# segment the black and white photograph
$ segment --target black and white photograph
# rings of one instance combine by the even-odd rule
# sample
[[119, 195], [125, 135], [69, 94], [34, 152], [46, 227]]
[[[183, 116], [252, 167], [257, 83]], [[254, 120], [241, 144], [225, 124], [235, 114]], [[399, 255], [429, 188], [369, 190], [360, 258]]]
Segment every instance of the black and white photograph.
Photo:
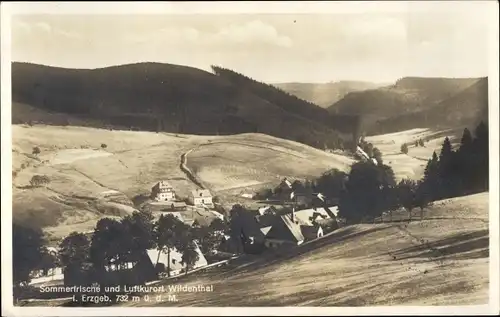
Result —
[[118, 308], [130, 317], [141, 312], [131, 308], [155, 309], [164, 315], [217, 314], [262, 314], [267, 315], [308, 314], [335, 314], [381, 314], [380, 308], [400, 307], [399, 313], [412, 314], [429, 307], [431, 314], [499, 313], [498, 298], [498, 1], [365, 2], [242, 2], [234, 2], [82, 3], [2, 3], [2, 303], [2, 315], [62, 315], [90, 314], [82, 308], [93, 308], [103, 316]]

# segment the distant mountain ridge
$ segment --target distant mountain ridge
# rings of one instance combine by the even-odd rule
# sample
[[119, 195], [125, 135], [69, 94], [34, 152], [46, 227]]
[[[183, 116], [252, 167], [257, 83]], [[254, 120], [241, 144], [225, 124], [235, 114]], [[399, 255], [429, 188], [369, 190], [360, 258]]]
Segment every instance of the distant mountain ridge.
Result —
[[[435, 128], [446, 125], [455, 125], [454, 120], [441, 120], [425, 119], [436, 112], [446, 108], [449, 115], [462, 112], [470, 113], [488, 106], [484, 102], [487, 98], [487, 81], [482, 83], [487, 78], [434, 78], [406, 77], [399, 80], [393, 85], [357, 92], [348, 93], [345, 97], [327, 108], [330, 113], [363, 116], [363, 131], [373, 134], [400, 131], [418, 127], [424, 127]], [[461, 124], [473, 119], [469, 114], [461, 119]], [[457, 106], [442, 106], [440, 105], [454, 103]], [[464, 98], [464, 102], [459, 102], [460, 98]], [[436, 117], [443, 118], [442, 114]], [[472, 89], [477, 83], [478, 87]], [[467, 109], [471, 107], [476, 110]], [[467, 93], [462, 93], [470, 89]]]
[[429, 107], [419, 111], [392, 117], [379, 121], [373, 126], [371, 130], [374, 134], [395, 132], [406, 129], [419, 128], [429, 128], [440, 129], [452, 127], [471, 126], [475, 126], [481, 121], [488, 122], [488, 78], [481, 78], [471, 86], [461, 91], [449, 98], [437, 103], [433, 107]]
[[390, 84], [384, 84], [361, 81], [349, 81], [341, 81], [325, 83], [302, 83], [298, 82], [280, 83], [272, 84], [275, 86], [302, 99], [309, 101], [323, 108], [327, 108], [334, 103], [341, 99], [350, 92], [362, 91], [370, 89], [375, 89]]
[[353, 128], [353, 124], [346, 124], [348, 117], [330, 116], [328, 112], [315, 105], [287, 95], [283, 92], [274, 91], [270, 96], [263, 86], [254, 84], [251, 89], [239, 82], [192, 67], [157, 63], [139, 63], [95, 69], [70, 69], [15, 62], [12, 66], [13, 123], [25, 123], [30, 120], [37, 121], [36, 114], [44, 114], [45, 123], [51, 124], [49, 114], [58, 114], [57, 121], [61, 122], [61, 114], [67, 114], [69, 118], [67, 124], [87, 124], [93, 126], [193, 134], [231, 134], [256, 132], [301, 142], [318, 148], [338, 146]]

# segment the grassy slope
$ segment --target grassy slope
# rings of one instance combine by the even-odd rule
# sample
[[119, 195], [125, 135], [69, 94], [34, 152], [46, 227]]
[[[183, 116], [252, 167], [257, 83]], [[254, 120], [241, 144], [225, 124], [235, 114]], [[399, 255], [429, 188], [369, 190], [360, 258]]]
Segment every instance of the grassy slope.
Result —
[[[45, 227], [47, 232], [55, 240], [74, 230], [84, 231], [92, 229], [98, 218], [109, 215], [122, 216], [133, 211], [131, 199], [140, 194], [149, 194], [151, 188], [158, 180], [166, 179], [171, 182], [180, 196], [185, 196], [196, 187], [179, 168], [181, 154], [209, 142], [225, 142], [201, 147], [188, 156], [188, 166], [196, 170], [202, 179], [214, 193], [218, 194], [220, 180], [231, 179], [231, 186], [248, 186], [248, 180], [261, 181], [270, 175], [283, 175], [293, 177], [304, 177], [313, 176], [331, 167], [346, 168], [349, 158], [323, 152], [301, 144], [260, 134], [246, 134], [230, 136], [209, 136], [179, 135], [162, 133], [109, 130], [79, 127], [62, 127], [38, 125], [31, 127], [24, 125], [13, 125], [13, 169], [18, 172], [13, 182], [14, 220], [28, 224]], [[34, 174], [47, 175], [52, 180], [46, 188], [28, 188], [29, 181]], [[210, 171], [220, 171], [221, 151], [225, 151], [225, 159], [234, 170], [215, 177], [210, 176]], [[247, 164], [252, 160], [256, 161], [267, 156], [266, 164]], [[36, 157], [31, 155], [33, 146], [38, 146], [42, 152]], [[219, 156], [214, 159], [201, 159], [199, 153]], [[110, 190], [115, 190], [119, 193], [106, 198], [105, 193]], [[231, 196], [231, 192], [221, 192], [222, 196]], [[107, 145], [106, 149], [100, 149], [102, 143]], [[303, 170], [309, 164], [312, 168]], [[277, 183], [279, 179], [275, 177], [273, 181]], [[207, 170], [209, 178], [205, 177]]]
[[362, 91], [370, 89], [375, 89], [384, 85], [378, 84], [368, 82], [352, 81], [339, 81], [341, 82], [323, 83], [278, 83], [273, 85], [281, 89], [302, 99], [315, 103], [321, 107], [326, 108], [330, 106], [334, 103], [342, 99], [346, 95], [351, 92]]
[[[461, 137], [462, 129], [453, 129], [438, 131], [434, 131], [427, 129], [413, 129], [411, 130], [366, 137], [365, 140], [371, 143], [382, 152], [384, 163], [392, 167], [398, 181], [403, 178], [420, 179], [423, 175], [424, 170], [428, 159], [431, 158], [434, 151], [439, 155], [443, 142], [445, 137], [449, 137], [453, 145], [457, 145], [460, 141], [457, 137]], [[403, 143], [407, 143], [409, 150], [408, 154], [401, 153], [400, 148]], [[414, 142], [419, 139], [425, 140], [425, 147], [415, 147]]]
[[336, 168], [347, 171], [354, 160], [344, 156], [329, 153], [306, 146], [296, 142], [278, 139], [265, 135], [243, 134], [229, 137], [220, 137], [205, 145], [195, 148], [188, 156], [187, 165], [204, 184], [218, 193], [219, 197], [225, 197], [232, 203], [250, 203], [250, 201], [239, 201], [236, 196], [240, 195], [242, 192], [251, 193], [263, 187], [270, 188], [275, 186], [285, 177], [292, 179], [304, 179], [316, 177], [329, 169]]
[[436, 202], [434, 206], [426, 210], [424, 220], [400, 223], [368, 224], [345, 227], [317, 240], [280, 254], [257, 259], [250, 263], [236, 264], [224, 269], [216, 269], [182, 278], [177, 283], [191, 285], [213, 285], [214, 291], [205, 293], [177, 293], [178, 302], [126, 303], [131, 306], [294, 306], [432, 305], [451, 305], [484, 304], [488, 301], [489, 250], [488, 225], [488, 193], [473, 195]]

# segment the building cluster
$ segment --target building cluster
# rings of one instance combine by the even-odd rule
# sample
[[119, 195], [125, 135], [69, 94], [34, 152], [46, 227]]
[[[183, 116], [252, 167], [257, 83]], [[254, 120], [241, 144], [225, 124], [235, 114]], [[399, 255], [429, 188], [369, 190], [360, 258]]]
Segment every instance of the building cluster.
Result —
[[[166, 181], [160, 181], [152, 187], [150, 197], [154, 202], [161, 203], [167, 206], [171, 205], [172, 209], [182, 209], [186, 207], [186, 202], [179, 200], [172, 185]], [[192, 190], [187, 198], [187, 202], [192, 206], [202, 208], [214, 208], [213, 197], [209, 190], [205, 189], [196, 189]]]
[[[260, 253], [265, 251], [295, 246], [317, 239], [339, 227], [338, 211], [337, 207], [324, 199], [321, 194], [307, 193], [295, 193], [292, 189], [292, 184], [285, 178], [280, 185], [282, 195], [287, 196], [289, 202], [294, 202], [279, 209], [272, 205], [253, 210], [242, 209], [231, 214], [231, 235], [225, 235], [221, 232], [223, 238], [221, 244], [212, 252], [231, 255], [239, 253]], [[209, 190], [205, 189], [192, 190], [186, 200], [180, 200], [171, 184], [166, 181], [160, 181], [151, 188], [150, 202], [145, 205], [152, 209], [154, 217], [158, 218], [162, 215], [171, 214], [187, 225], [194, 227], [208, 227], [215, 218], [224, 219], [223, 215], [215, 211], [213, 197]], [[182, 253], [173, 247], [168, 250], [148, 249], [138, 261], [118, 264], [111, 263], [105, 267], [105, 274], [109, 274], [109, 280], [127, 280], [131, 277], [139, 278], [143, 281], [151, 281], [158, 278], [158, 267], [170, 268], [170, 276], [179, 275], [183, 270]], [[45, 284], [63, 280], [66, 285], [85, 277], [70, 275], [76, 272], [65, 272], [61, 267], [48, 270], [33, 272], [32, 284]], [[198, 259], [191, 269], [206, 267], [209, 263], [197, 244], [196, 249]], [[55, 247], [52, 251], [57, 255]], [[315, 199], [317, 204], [312, 204]]]
[[330, 207], [324, 207], [296, 210], [293, 208], [284, 208], [279, 210], [273, 206], [267, 206], [256, 211], [246, 210], [242, 210], [231, 216], [238, 218], [233, 225], [233, 231], [231, 235], [227, 236], [221, 247], [222, 251], [237, 252], [258, 253], [269, 250], [300, 245], [304, 243], [321, 237], [325, 234], [337, 229], [339, 226], [336, 215], [338, 210], [336, 206]]

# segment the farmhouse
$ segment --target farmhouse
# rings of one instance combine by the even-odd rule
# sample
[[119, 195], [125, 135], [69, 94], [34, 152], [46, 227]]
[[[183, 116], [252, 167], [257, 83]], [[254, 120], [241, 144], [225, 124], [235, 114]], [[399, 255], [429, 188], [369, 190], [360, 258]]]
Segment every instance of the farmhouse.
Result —
[[[99, 276], [99, 282], [103, 285], [137, 285], [156, 280], [158, 279], [158, 275], [164, 273], [170, 261], [170, 268], [172, 276], [180, 273], [185, 267], [182, 262], [182, 253], [173, 248], [168, 253], [167, 250], [147, 249], [137, 261], [131, 261], [123, 263], [110, 263], [104, 266], [104, 271], [100, 271]], [[64, 285], [89, 285], [97, 276], [88, 268], [84, 269], [70, 270], [64, 270]], [[207, 261], [198, 246], [195, 247], [198, 254], [198, 261], [189, 269], [197, 268], [208, 265]]]
[[[170, 251], [166, 250], [161, 250], [153, 249], [147, 250], [147, 254], [151, 264], [155, 267], [157, 272], [161, 274], [167, 271], [170, 262], [170, 271], [171, 275], [176, 275], [180, 274], [185, 267], [182, 262], [182, 253], [175, 248], [171, 248]], [[196, 251], [198, 255], [198, 259], [195, 263], [190, 269], [194, 269], [208, 265], [208, 263], [205, 257], [198, 246], [196, 246]]]
[[[57, 266], [52, 268], [33, 270], [35, 271], [30, 272], [31, 280], [29, 284], [31, 285], [36, 284], [45, 283], [55, 281], [61, 281], [64, 279], [63, 268]], [[57, 249], [53, 247], [46, 247], [46, 249], [51, 256], [57, 257], [58, 253]]]
[[192, 205], [202, 207], [214, 207], [212, 199], [214, 199], [213, 198], [209, 190], [205, 189], [197, 189], [192, 191], [189, 197], [189, 200]]
[[284, 246], [290, 246], [303, 244], [302, 243], [306, 240], [302, 233], [300, 226], [294, 219], [288, 215], [280, 215], [275, 218], [275, 221], [265, 236], [265, 246], [269, 248], [276, 248]]
[[327, 233], [337, 229], [339, 227], [337, 215], [338, 215], [338, 206], [334, 206], [330, 207], [315, 208], [300, 210], [295, 212], [295, 217], [301, 221], [303, 225], [315, 227], [319, 226], [318, 231], [322, 231], [323, 233]]
[[[276, 215], [273, 222], [265, 221], [258, 221], [261, 225], [261, 231], [265, 236], [265, 246], [269, 248], [275, 248], [283, 246], [299, 245], [306, 241], [310, 241], [323, 236], [324, 234], [332, 231], [338, 228], [336, 217], [337, 207], [326, 207], [324, 208], [316, 208], [299, 210], [299, 211], [284, 209], [280, 215]], [[269, 216], [273, 217], [272, 215], [264, 215]]]
[[62, 281], [64, 278], [64, 271], [62, 267], [55, 267], [45, 270], [38, 270], [32, 271], [30, 275], [31, 279], [29, 284], [32, 285], [50, 282], [55, 281]]
[[175, 192], [173, 188], [168, 182], [164, 181], [159, 181], [156, 185], [152, 187], [151, 194], [151, 198], [157, 201], [174, 201], [176, 198]]
[[241, 239], [245, 253], [250, 248], [256, 251], [260, 248], [268, 248], [273, 249], [284, 246], [296, 246], [308, 241], [321, 237], [325, 234], [338, 228], [337, 218], [336, 220], [337, 207], [328, 207], [305, 209], [296, 211], [293, 209], [285, 208], [278, 210], [274, 207], [263, 207], [256, 211], [240, 210], [231, 216], [236, 223], [232, 224], [235, 234], [225, 241], [223, 246], [224, 250], [235, 249], [228, 246], [231, 244], [238, 244]]
[[325, 208], [325, 207], [320, 208], [316, 208], [306, 209], [295, 211], [294, 215], [303, 222], [311, 224], [317, 221], [325, 219], [333, 219], [337, 217], [338, 211], [338, 206], [333, 206]]
[[90, 285], [95, 282], [98, 282], [101, 286], [110, 285], [136, 285], [155, 280], [157, 279], [157, 274], [154, 267], [147, 257], [146, 251], [135, 261], [119, 262], [112, 260], [103, 267], [103, 269], [96, 269], [89, 263], [84, 263], [83, 267], [73, 268], [67, 266], [64, 270], [64, 285], [69, 286]]

